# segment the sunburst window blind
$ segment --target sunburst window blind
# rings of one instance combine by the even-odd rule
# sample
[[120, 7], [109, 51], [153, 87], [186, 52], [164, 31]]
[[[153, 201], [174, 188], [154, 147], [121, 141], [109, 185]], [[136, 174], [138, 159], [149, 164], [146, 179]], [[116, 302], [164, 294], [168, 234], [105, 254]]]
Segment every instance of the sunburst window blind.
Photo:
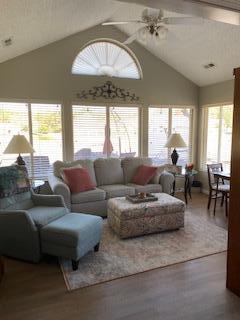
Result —
[[112, 40], [97, 40], [84, 47], [80, 52], [75, 59], [72, 68], [72, 74], [83, 75], [105, 76], [123, 78], [127, 78], [138, 79], [142, 78], [142, 74], [141, 69], [139, 63], [133, 53], [128, 48], [123, 46], [122, 44]]
[[154, 164], [162, 164], [171, 163], [171, 157], [170, 159], [171, 151], [169, 148], [165, 148], [164, 146], [168, 138], [171, 133], [180, 133], [184, 140], [188, 148], [178, 149], [179, 157], [178, 165], [184, 165], [192, 160], [192, 108], [168, 107], [149, 107], [148, 126], [148, 154], [153, 160]]
[[17, 155], [11, 154], [3, 154], [3, 153], [11, 139], [12, 139], [13, 135], [20, 134], [25, 135], [29, 142], [29, 130], [28, 109], [28, 105], [23, 103], [0, 103], [0, 165], [5, 166], [10, 165], [16, 161]]
[[203, 118], [205, 122], [203, 125], [204, 128], [203, 133], [203, 152], [201, 162], [201, 166], [203, 170], [206, 170], [206, 164], [221, 162], [225, 171], [230, 171], [231, 151], [232, 132], [233, 110], [233, 105], [223, 105], [217, 106], [205, 107], [203, 111], [204, 115]]
[[95, 159], [101, 157], [119, 157], [134, 156], [138, 155], [139, 133], [139, 111], [138, 107], [120, 107], [90, 106], [83, 106], [75, 105], [72, 107], [73, 119], [73, 129], [74, 151], [74, 159]]

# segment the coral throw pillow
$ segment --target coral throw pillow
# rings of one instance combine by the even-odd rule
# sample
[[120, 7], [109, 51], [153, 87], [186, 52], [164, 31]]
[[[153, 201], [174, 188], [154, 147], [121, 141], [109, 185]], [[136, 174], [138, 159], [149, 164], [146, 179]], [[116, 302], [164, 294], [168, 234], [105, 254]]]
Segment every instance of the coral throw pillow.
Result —
[[62, 175], [63, 179], [69, 187], [72, 194], [73, 193], [77, 193], [85, 191], [93, 190], [96, 186], [92, 181], [87, 169], [78, 167], [73, 167], [71, 168], [66, 168], [62, 170]]
[[140, 185], [145, 185], [152, 179], [156, 172], [157, 168], [157, 167], [148, 166], [144, 165], [140, 165], [142, 166], [139, 166], [132, 180], [133, 183]]

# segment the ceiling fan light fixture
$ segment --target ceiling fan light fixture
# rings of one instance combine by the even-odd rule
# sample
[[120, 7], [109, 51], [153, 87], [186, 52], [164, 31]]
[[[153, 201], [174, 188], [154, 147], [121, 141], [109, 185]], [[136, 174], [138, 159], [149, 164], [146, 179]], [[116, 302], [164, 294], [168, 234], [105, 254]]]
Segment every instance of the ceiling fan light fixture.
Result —
[[158, 38], [161, 40], [165, 40], [167, 35], [168, 29], [166, 27], [162, 26], [160, 26], [157, 32], [158, 34]]
[[147, 40], [148, 32], [147, 28], [143, 27], [145, 28], [140, 28], [142, 29], [138, 30], [137, 35], [138, 40], [143, 43], [146, 44]]

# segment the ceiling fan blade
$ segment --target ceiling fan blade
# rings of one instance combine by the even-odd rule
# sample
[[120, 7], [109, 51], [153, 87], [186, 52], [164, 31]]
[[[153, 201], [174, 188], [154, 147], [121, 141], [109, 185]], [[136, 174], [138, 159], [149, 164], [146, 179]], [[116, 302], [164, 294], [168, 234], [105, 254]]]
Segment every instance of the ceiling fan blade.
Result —
[[133, 34], [122, 43], [125, 44], [127, 45], [130, 44], [137, 39], [137, 32], [136, 32]]
[[143, 21], [139, 20], [132, 20], [130, 21], [114, 21], [106, 22], [102, 23], [103, 26], [112, 25], [122, 25], [130, 23], [144, 23]]
[[167, 17], [162, 19], [162, 22], [168, 25], [199, 25], [203, 23], [203, 20], [201, 18], [191, 17]]
[[103, 26], [112, 25], [120, 25], [127, 24], [130, 22], [124, 21], [120, 21], [118, 22], [106, 22], [102, 23]]
[[228, 5], [224, 7], [217, 3], [223, 2], [223, 0], [219, 1], [214, 1], [215, 5], [210, 3], [210, 1], [196, 0], [170, 0], [172, 1], [166, 0], [119, 0], [117, 1], [128, 3], [134, 3], [139, 5], [143, 5], [149, 7], [149, 6], [158, 9], [163, 9], [169, 11], [185, 14], [193, 15], [199, 17], [225, 23], [236, 25], [240, 25], [240, 10], [234, 11], [233, 6], [231, 3], [235, 5], [235, 6], [239, 6], [239, 1], [224, 1]]

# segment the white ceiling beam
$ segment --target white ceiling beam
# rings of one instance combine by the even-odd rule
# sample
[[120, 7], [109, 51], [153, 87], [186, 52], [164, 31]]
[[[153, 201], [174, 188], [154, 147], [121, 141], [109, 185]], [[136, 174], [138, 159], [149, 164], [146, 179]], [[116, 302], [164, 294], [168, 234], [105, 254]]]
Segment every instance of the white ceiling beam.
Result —
[[233, 0], [231, 6], [231, 1], [221, 0], [210, 0], [206, 1], [202, 0], [119, 0], [117, 1], [128, 3], [133, 3], [142, 5], [148, 7], [159, 9], [163, 9], [174, 12], [201, 17], [207, 19], [235, 25], [240, 25], [240, 3], [238, 4]]

